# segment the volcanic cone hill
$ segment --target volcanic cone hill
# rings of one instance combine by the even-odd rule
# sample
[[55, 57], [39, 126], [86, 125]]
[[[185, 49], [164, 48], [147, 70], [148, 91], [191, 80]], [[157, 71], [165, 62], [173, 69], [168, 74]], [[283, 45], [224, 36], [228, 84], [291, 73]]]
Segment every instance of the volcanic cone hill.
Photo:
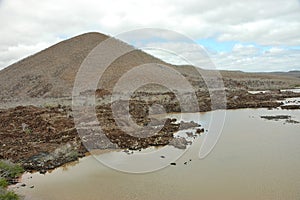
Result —
[[[71, 95], [76, 74], [82, 62], [94, 47], [109, 37], [102, 34], [93, 32], [80, 35], [61, 42], [11, 65], [0, 71], [0, 99], [23, 99], [37, 97], [50, 97], [54, 98], [59, 97], [70, 97]], [[154, 62], [155, 63], [165, 63], [154, 57], [139, 50], [135, 50], [116, 60], [112, 65], [112, 71], [106, 72], [117, 78], [119, 73], [131, 67], [144, 63]], [[116, 75], [116, 68], [118, 72]]]
[[[18, 101], [22, 102], [22, 99], [41, 98], [41, 99], [50, 98], [55, 99], [63, 97], [71, 98], [73, 86], [76, 75], [81, 64], [88, 54], [101, 42], [109, 38], [109, 36], [100, 33], [92, 32], [80, 35], [63, 41], [33, 55], [28, 57], [13, 64], [0, 71], [0, 100], [3, 102], [11, 102]], [[120, 77], [127, 71], [139, 65], [149, 63], [165, 64], [171, 66], [185, 76], [196, 88], [203, 88], [204, 84], [201, 78], [197, 74], [192, 66], [177, 66], [169, 64], [142, 51], [137, 49], [120, 57], [113, 62], [109, 68], [105, 71], [105, 75], [102, 81], [104, 89], [111, 90]], [[277, 74], [261, 73], [246, 73], [238, 71], [221, 71], [226, 88], [231, 89], [274, 89], [292, 87], [300, 85], [300, 78], [296, 76], [284, 76], [284, 73]], [[126, 44], [120, 40], [114, 39], [122, 44]]]

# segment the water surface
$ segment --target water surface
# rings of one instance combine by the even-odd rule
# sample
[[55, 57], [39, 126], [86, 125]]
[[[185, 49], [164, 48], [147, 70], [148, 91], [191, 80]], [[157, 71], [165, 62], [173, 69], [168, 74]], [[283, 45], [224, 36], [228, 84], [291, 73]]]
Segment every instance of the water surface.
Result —
[[[149, 200], [158, 199], [165, 200], [169, 199], [176, 200], [197, 200], [201, 199], [212, 200], [248, 200], [259, 199], [264, 200], [273, 199], [295, 200], [300, 199], [300, 125], [288, 123], [284, 121], [276, 121], [261, 119], [260, 115], [275, 115], [279, 114], [290, 115], [293, 120], [300, 121], [300, 110], [289, 111], [285, 110], [245, 109], [241, 110], [227, 110], [226, 122], [220, 140], [209, 156], [202, 160], [198, 159], [199, 148], [204, 136], [198, 137], [191, 148], [176, 162], [177, 166], [171, 166], [155, 172], [137, 175], [119, 172], [111, 169], [101, 164], [92, 156], [86, 157], [71, 165], [59, 168], [45, 175], [36, 174], [25, 174], [21, 182], [26, 183], [26, 187], [15, 188], [16, 192], [25, 195], [25, 200], [96, 200], [100, 199], [133, 200]], [[200, 123], [207, 128], [210, 120], [211, 112], [201, 114]], [[194, 120], [196, 114], [185, 114], [181, 117], [188, 121]], [[122, 152], [111, 152], [105, 155], [112, 155], [118, 153], [130, 156]], [[158, 157], [152, 162], [162, 162], [163, 158]], [[173, 151], [174, 147], [167, 147], [167, 151]], [[132, 165], [141, 164], [133, 161]], [[179, 114], [171, 116], [180, 118]]]

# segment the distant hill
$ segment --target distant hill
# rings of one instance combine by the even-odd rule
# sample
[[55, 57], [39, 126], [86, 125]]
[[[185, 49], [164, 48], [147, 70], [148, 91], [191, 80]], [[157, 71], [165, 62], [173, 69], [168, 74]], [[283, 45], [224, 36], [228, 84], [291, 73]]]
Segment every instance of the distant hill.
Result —
[[298, 78], [300, 79], [300, 71], [298, 70], [293, 70], [295, 71], [283, 72], [273, 72], [272, 74], [283, 76], [293, 77]]

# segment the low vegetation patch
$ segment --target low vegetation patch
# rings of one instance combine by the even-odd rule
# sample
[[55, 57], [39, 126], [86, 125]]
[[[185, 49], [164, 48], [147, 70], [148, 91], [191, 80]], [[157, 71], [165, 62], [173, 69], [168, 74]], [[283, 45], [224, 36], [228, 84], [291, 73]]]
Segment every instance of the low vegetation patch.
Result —
[[12, 191], [8, 191], [2, 188], [0, 188], [0, 199], [3, 200], [18, 200], [20, 199], [19, 196]]
[[15, 179], [21, 175], [24, 171], [22, 167], [19, 165], [18, 165], [6, 160], [0, 160], [0, 200], [18, 200], [20, 199], [19, 196], [12, 191], [10, 191], [6, 190], [6, 189], [9, 184], [9, 183], [13, 183]]
[[7, 160], [0, 160], [0, 177], [7, 180], [9, 182], [18, 177], [24, 172], [24, 170], [20, 165], [16, 164], [13, 163]]
[[6, 179], [2, 178], [0, 178], [0, 187], [2, 188], [6, 188], [8, 185], [8, 183]]

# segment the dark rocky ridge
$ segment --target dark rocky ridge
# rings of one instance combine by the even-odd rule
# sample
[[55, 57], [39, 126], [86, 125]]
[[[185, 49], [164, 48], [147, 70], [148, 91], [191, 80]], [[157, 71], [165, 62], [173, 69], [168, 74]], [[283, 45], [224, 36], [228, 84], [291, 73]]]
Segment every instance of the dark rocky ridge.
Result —
[[[86, 152], [93, 150], [106, 149], [122, 149], [137, 150], [151, 146], [173, 145], [177, 147], [184, 148], [189, 144], [184, 139], [179, 140], [172, 135], [180, 129], [188, 129], [200, 126], [195, 123], [178, 122], [174, 119], [159, 120], [155, 119], [152, 125], [155, 134], [147, 137], [138, 137], [138, 135], [133, 135], [120, 129], [116, 123], [111, 111], [110, 105], [100, 105], [96, 110], [98, 119], [102, 128], [102, 132], [97, 132], [94, 123], [88, 120], [81, 125], [80, 128], [89, 128], [88, 131], [81, 132], [80, 129], [75, 128], [74, 121], [71, 112], [71, 108], [63, 106], [45, 108], [32, 106], [21, 106], [4, 110], [0, 110], [0, 159], [9, 159], [17, 163], [21, 163], [26, 170], [38, 170], [42, 171], [55, 168], [65, 163], [76, 160], [80, 157], [84, 156]], [[146, 125], [152, 120], [145, 115], [147, 106], [140, 102], [134, 102], [130, 110], [139, 125]], [[133, 134], [138, 134], [135, 130]], [[143, 129], [140, 134], [144, 133]], [[96, 131], [89, 131], [94, 129]]]

